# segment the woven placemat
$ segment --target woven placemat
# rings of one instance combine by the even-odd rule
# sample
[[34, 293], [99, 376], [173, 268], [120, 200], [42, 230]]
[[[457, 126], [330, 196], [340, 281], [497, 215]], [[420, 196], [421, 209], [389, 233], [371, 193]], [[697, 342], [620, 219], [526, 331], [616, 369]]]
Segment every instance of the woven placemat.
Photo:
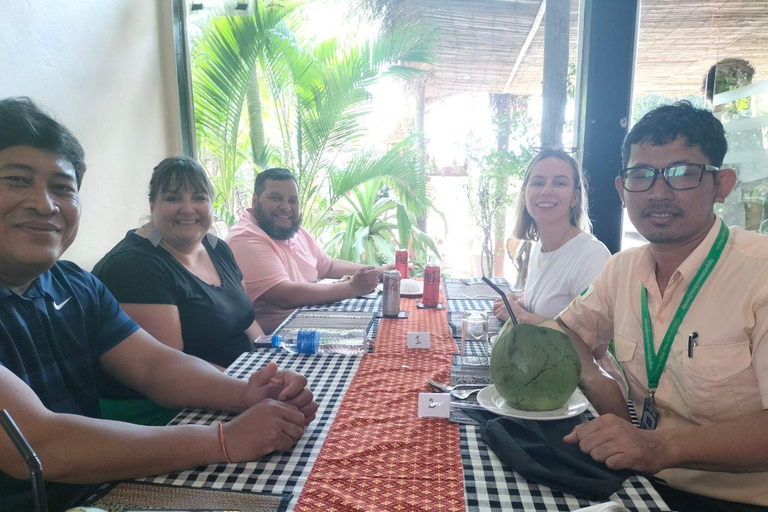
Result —
[[299, 311], [290, 320], [283, 324], [280, 330], [287, 329], [360, 329], [366, 332], [373, 321], [375, 313], [369, 312], [322, 311]]
[[101, 508], [109, 512], [123, 512], [127, 510], [196, 510], [254, 512], [284, 512], [292, 496], [288, 493], [284, 494], [262, 494], [182, 487], [154, 484], [126, 482], [117, 485], [88, 506]]
[[[452, 281], [445, 283], [446, 296], [448, 300], [475, 299], [494, 299], [499, 298], [498, 293], [485, 283], [481, 281], [479, 282], [471, 282], [467, 284], [463, 281]], [[506, 281], [502, 282], [493, 281], [504, 293], [510, 293], [512, 290]]]

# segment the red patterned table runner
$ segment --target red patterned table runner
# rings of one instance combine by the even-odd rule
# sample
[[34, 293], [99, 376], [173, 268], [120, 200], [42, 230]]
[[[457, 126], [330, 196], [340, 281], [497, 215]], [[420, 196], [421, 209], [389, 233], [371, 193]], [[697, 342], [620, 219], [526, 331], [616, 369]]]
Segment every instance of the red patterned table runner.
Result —
[[[409, 312], [409, 319], [382, 319], [379, 326], [374, 353], [365, 356], [344, 398], [321, 451], [295, 508], [297, 512], [323, 512], [450, 511], [461, 512], [465, 510], [463, 480], [458, 426], [443, 419], [423, 419], [417, 417], [417, 397], [419, 392], [428, 391], [424, 378], [431, 378], [445, 382], [449, 381], [451, 361], [456, 348], [444, 310], [418, 310], [414, 299], [403, 299], [400, 306]], [[429, 331], [431, 348], [427, 350], [406, 350], [406, 332]]]

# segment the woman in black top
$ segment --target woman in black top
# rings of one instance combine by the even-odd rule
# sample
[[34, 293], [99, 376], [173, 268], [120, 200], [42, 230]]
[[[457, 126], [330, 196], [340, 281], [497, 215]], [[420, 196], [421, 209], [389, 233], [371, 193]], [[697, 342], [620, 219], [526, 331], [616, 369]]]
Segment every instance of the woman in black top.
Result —
[[[241, 273], [226, 242], [208, 233], [213, 219], [212, 187], [199, 163], [185, 156], [164, 159], [155, 169], [150, 182], [149, 198], [151, 213], [151, 222], [131, 232], [95, 266], [93, 272], [112, 292], [128, 315], [161, 342], [212, 363], [222, 370], [243, 353], [252, 349], [252, 341], [264, 333], [254, 319], [252, 304], [244, 290]], [[105, 376], [102, 385], [102, 417], [149, 425], [166, 424], [176, 412], [164, 409], [115, 380]]]

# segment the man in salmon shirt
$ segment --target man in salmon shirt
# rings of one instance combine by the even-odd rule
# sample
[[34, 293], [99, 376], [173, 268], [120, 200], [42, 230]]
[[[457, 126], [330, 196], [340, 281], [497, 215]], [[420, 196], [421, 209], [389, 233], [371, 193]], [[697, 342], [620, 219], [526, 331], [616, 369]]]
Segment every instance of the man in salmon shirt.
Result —
[[713, 205], [724, 201], [738, 180], [733, 169], [720, 169], [728, 146], [722, 124], [709, 112], [683, 102], [654, 109], [636, 124], [623, 142], [623, 168], [614, 183], [635, 227], [651, 243], [613, 255], [596, 281], [557, 317], [577, 347], [587, 345], [597, 356], [606, 349], [598, 340], [614, 339], [617, 359], [623, 363], [637, 411], [642, 411], [640, 429], [625, 420], [627, 411], [617, 387], [594, 371], [594, 365], [587, 359], [581, 384], [602, 416], [576, 428], [564, 441], [579, 444], [581, 450], [614, 469], [626, 468], [658, 476], [656, 487], [673, 510], [767, 510], [768, 499], [768, 237], [736, 227], [728, 228], [713, 211]]
[[[295, 308], [308, 305], [328, 303], [367, 294], [374, 290], [382, 273], [392, 266], [374, 267], [330, 258], [301, 225], [302, 218], [297, 180], [288, 169], [272, 168], [262, 172], [256, 177], [251, 208], [247, 209], [229, 233], [226, 239], [243, 273], [246, 290], [253, 303], [256, 318], [266, 333], [273, 332]], [[350, 274], [351, 280], [337, 283], [317, 283], [323, 278], [340, 278]]]

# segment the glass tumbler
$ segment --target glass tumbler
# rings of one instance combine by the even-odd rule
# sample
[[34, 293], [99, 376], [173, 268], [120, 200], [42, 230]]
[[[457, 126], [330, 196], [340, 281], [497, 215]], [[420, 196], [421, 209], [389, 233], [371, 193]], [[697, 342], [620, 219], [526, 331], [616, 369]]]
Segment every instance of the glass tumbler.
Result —
[[462, 327], [460, 345], [460, 350], [461, 360], [463, 364], [476, 365], [482, 365], [489, 364], [490, 359], [489, 354], [489, 330], [488, 313], [483, 311], [466, 311], [462, 318]]

